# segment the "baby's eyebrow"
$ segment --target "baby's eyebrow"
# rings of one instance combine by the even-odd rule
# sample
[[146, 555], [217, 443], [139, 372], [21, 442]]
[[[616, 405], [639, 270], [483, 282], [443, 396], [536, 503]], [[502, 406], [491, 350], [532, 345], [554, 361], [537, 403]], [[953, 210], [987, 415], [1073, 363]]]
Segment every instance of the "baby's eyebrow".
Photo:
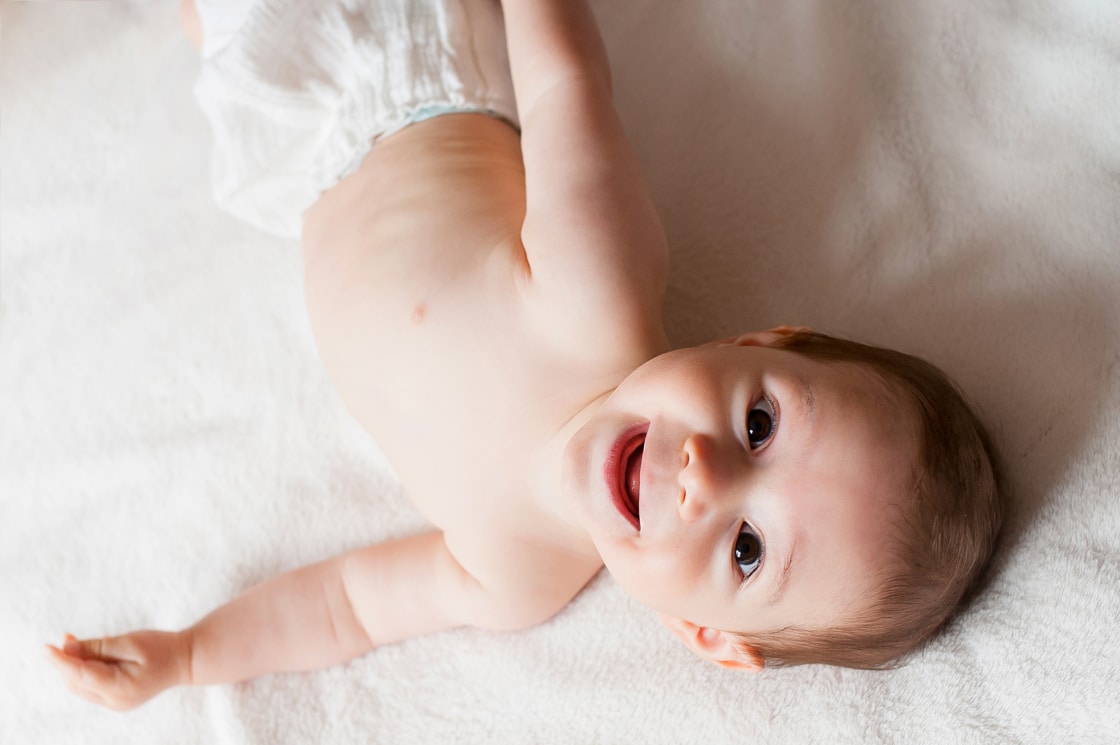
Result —
[[765, 602], [767, 606], [771, 607], [775, 606], [780, 602], [790, 583], [791, 578], [793, 574], [792, 569], [795, 556], [797, 552], [797, 544], [795, 540], [790, 546], [787, 552], [777, 580], [774, 584], [774, 588]]
[[815, 445], [816, 398], [814, 389], [810, 382], [804, 378], [798, 377], [793, 379], [790, 389], [786, 395], [786, 401], [791, 403], [789, 414], [791, 415], [782, 426], [785, 430], [784, 435], [794, 441], [794, 447], [803, 452], [810, 452]]
[[802, 409], [803, 417], [807, 420], [806, 424], [811, 427], [815, 419], [815, 394], [811, 385], [806, 381], [801, 381], [802, 395]]
[[[775, 606], [780, 602], [790, 583], [793, 572], [793, 562], [797, 553], [798, 541], [796, 535], [790, 543], [773, 589], [765, 602], [766, 606]], [[812, 440], [813, 427], [815, 420], [815, 394], [811, 385], [807, 380], [799, 379], [798, 384], [801, 402], [800, 413], [802, 436], [808, 440]]]

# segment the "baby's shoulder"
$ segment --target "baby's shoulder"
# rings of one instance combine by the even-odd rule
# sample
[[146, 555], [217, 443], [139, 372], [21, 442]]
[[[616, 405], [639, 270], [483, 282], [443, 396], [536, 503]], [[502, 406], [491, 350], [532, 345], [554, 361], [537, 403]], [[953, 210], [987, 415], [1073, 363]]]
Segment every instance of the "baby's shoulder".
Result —
[[546, 542], [537, 541], [526, 535], [496, 530], [456, 530], [452, 528], [444, 533], [449, 550], [467, 573], [476, 581], [483, 598], [487, 613], [492, 614], [483, 625], [498, 628], [522, 628], [543, 622], [563, 609], [597, 573], [602, 566], [597, 554], [577, 545], [561, 546], [551, 540]]

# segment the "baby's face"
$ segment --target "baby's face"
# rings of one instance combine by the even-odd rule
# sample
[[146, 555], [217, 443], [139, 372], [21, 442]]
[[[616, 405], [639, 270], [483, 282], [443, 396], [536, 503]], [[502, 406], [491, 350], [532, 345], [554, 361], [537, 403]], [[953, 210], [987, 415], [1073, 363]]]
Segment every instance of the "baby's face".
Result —
[[916, 425], [884, 384], [854, 365], [820, 363], [793, 352], [755, 345], [767, 339], [749, 335], [737, 341], [678, 350], [649, 361], [627, 378], [569, 443], [565, 456], [564, 491], [612, 575], [632, 596], [649, 607], [700, 626], [727, 631], [770, 631], [792, 624], [811, 628], [832, 624], [857, 611], [876, 586], [902, 502], [912, 493], [917, 449]]

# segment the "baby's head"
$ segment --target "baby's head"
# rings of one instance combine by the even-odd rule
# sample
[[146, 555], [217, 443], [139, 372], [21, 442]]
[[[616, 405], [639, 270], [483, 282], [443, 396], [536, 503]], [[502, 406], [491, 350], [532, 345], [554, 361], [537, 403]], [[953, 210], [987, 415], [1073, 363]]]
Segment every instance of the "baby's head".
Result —
[[932, 365], [905, 354], [785, 327], [661, 355], [637, 370], [613, 393], [576, 443], [584, 462], [598, 462], [595, 452], [604, 452], [607, 508], [590, 482], [589, 532], [608, 569], [631, 595], [659, 612], [664, 623], [695, 652], [725, 666], [757, 669], [762, 666], [820, 663], [863, 668], [884, 667], [914, 649], [944, 625], [978, 581], [991, 555], [1002, 520], [999, 473], [990, 437], [953, 383]]
[[899, 352], [801, 330], [779, 337], [774, 346], [826, 363], [853, 365], [876, 376], [897, 398], [898, 416], [916, 421], [919, 448], [912, 489], [900, 498], [879, 586], [856, 618], [823, 631], [790, 627], [760, 634], [737, 633], [738, 642], [758, 650], [769, 664], [825, 663], [860, 668], [882, 668], [910, 652], [939, 630], [977, 587], [994, 548], [1003, 519], [1002, 486], [997, 453], [987, 431], [955, 384], [941, 371], [924, 360]]

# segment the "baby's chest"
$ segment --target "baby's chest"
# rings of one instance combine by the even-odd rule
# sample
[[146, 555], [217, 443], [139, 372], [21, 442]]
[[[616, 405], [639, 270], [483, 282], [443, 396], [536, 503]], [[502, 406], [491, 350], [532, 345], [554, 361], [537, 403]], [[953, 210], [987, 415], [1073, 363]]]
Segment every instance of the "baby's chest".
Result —
[[498, 532], [516, 535], [529, 521], [528, 514], [532, 484], [528, 465], [534, 458], [530, 435], [510, 425], [505, 432], [497, 430], [495, 419], [483, 416], [470, 420], [451, 410], [419, 422], [420, 412], [407, 412], [407, 422], [399, 419], [397, 428], [385, 420], [369, 429], [392, 465], [408, 497], [429, 522], [444, 531], [454, 529], [483, 535]]

